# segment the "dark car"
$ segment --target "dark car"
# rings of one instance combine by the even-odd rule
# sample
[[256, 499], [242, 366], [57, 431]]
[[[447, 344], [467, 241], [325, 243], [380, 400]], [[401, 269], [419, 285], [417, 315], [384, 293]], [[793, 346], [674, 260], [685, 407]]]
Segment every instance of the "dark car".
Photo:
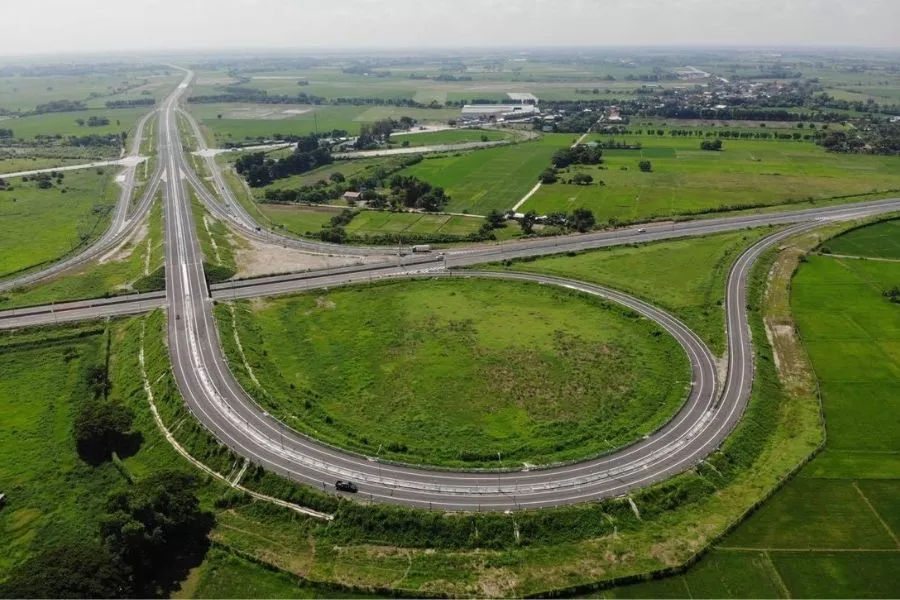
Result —
[[358, 493], [358, 487], [352, 481], [337, 480], [335, 483], [335, 488], [339, 491], [354, 493]]

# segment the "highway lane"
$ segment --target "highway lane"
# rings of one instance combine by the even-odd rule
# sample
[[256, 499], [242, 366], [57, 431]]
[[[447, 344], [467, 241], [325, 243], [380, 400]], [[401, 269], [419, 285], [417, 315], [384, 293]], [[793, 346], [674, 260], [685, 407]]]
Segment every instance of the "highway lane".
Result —
[[[224, 442], [241, 454], [293, 479], [329, 489], [332, 478], [350, 478], [360, 483], [362, 491], [372, 499], [456, 510], [509, 509], [567, 503], [619, 494], [652, 482], [662, 480], [695, 464], [719, 445], [741, 416], [752, 382], [752, 358], [745, 313], [746, 272], [761, 252], [798, 231], [819, 225], [822, 214], [811, 220], [804, 214], [804, 223], [760, 242], [741, 257], [729, 277], [727, 308], [731, 362], [724, 394], [717, 403], [714, 391], [701, 394], [696, 385], [690, 401], [669, 426], [639, 445], [601, 459], [549, 470], [500, 474], [435, 472], [375, 462], [327, 447], [290, 431], [256, 407], [235, 382], [221, 356], [215, 326], [212, 320], [189, 211], [183, 199], [183, 182], [180, 178], [167, 178], [167, 193], [170, 198], [182, 198], [181, 205], [167, 201], [170, 254], [181, 257], [167, 271], [180, 274], [169, 281], [168, 303], [176, 313], [174, 320], [170, 312], [170, 345], [177, 378], [192, 412]], [[315, 273], [296, 279], [286, 278], [266, 284], [254, 283], [233, 288], [221, 287], [214, 292], [214, 297], [240, 297], [332, 286], [368, 278], [428, 273], [441, 267], [442, 260], [423, 260], [411, 268], [391, 267], [360, 273], [350, 269], [335, 269], [331, 275]], [[688, 349], [695, 380], [703, 383], [700, 389], [715, 390], [713, 360], [692, 333], [670, 321], [669, 316], [614, 291], [548, 277], [525, 276], [549, 284], [557, 284], [617, 300], [659, 320]], [[852, 212], [830, 213], [827, 218], [861, 216], [886, 209], [882, 205]], [[493, 274], [502, 277], [524, 277], [512, 274]]]
[[[162, 175], [162, 169], [158, 166], [146, 184], [144, 191], [135, 208], [131, 210], [132, 198], [138, 164], [125, 168], [124, 180], [110, 225], [101, 237], [91, 245], [75, 255], [55, 263], [42, 270], [0, 281], [0, 292], [40, 282], [90, 262], [128, 237], [147, 214], [156, 196]], [[130, 156], [134, 157], [138, 156], [146, 124], [158, 109], [154, 110], [141, 117], [131, 142]], [[177, 101], [185, 88], [178, 86], [164, 102], [164, 106]]]
[[200, 199], [210, 212], [250, 239], [279, 245], [312, 253], [340, 256], [365, 256], [386, 255], [391, 253], [390, 248], [384, 247], [349, 246], [299, 239], [279, 234], [258, 223], [246, 210], [236, 198], [230, 186], [226, 183], [219, 164], [209, 152], [204, 138], [198, 124], [188, 110], [179, 111], [186, 119], [190, 125], [199, 148], [198, 152], [205, 161], [207, 170], [211, 176], [214, 188], [221, 201], [212, 195], [182, 154], [179, 158], [186, 176]]
[[559, 285], [619, 302], [658, 322], [681, 343], [691, 362], [693, 383], [687, 402], [673, 420], [645, 440], [602, 458], [547, 469], [496, 473], [439, 471], [389, 464], [332, 448], [290, 430], [257, 407], [232, 376], [222, 354], [185, 185], [191, 174], [182, 151], [172, 103], [167, 103], [161, 119], [160, 163], [165, 170], [167, 273], [166, 303], [169, 308], [169, 349], [177, 382], [191, 411], [216, 437], [239, 454], [295, 480], [331, 490], [336, 478], [352, 479], [360, 485], [362, 496], [373, 500], [452, 510], [506, 510], [563, 504], [618, 495], [689, 469], [718, 447], [739, 420], [749, 396], [753, 370], [752, 350], [746, 316], [746, 274], [760, 253], [793, 234], [819, 224], [821, 219], [853, 218], [900, 208], [900, 201], [667, 225], [648, 226], [643, 233], [635, 229], [548, 240], [531, 240], [501, 247], [472, 248], [448, 253], [445, 257], [416, 257], [416, 264], [363, 271], [348, 269], [215, 288], [214, 297], [243, 297], [344, 284], [366, 278], [418, 275], [444, 276], [443, 265], [470, 264], [510, 257], [552, 253], [599, 246], [709, 233], [764, 224], [801, 222], [762, 241], [742, 255], [729, 275], [726, 302], [730, 369], [721, 396], [717, 392], [716, 372], [711, 354], [697, 336], [669, 314], [615, 290], [546, 276], [505, 273], [462, 274], [528, 280], [547, 285]]

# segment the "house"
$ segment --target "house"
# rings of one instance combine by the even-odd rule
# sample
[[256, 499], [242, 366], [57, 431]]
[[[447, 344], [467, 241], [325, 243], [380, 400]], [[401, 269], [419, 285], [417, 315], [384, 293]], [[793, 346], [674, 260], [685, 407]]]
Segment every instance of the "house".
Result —
[[355, 191], [345, 191], [341, 198], [350, 203], [359, 202], [362, 198], [362, 193]]

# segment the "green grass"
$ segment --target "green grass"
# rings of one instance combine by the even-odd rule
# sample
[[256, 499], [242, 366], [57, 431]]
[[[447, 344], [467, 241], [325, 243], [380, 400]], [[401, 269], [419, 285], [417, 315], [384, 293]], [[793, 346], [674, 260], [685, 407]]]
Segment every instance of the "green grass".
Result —
[[[523, 206], [523, 210], [534, 210], [543, 214], [553, 211], [570, 211], [579, 207], [589, 207], [602, 223], [610, 220], [635, 221], [672, 216], [821, 199], [900, 189], [900, 159], [893, 157], [830, 154], [811, 142], [725, 140], [723, 152], [704, 152], [699, 149], [700, 139], [633, 135], [620, 138], [630, 143], [641, 142], [644, 150], [633, 151], [613, 150], [603, 152], [607, 161], [599, 167], [575, 166], [561, 176], [566, 180], [579, 171], [590, 173], [596, 182], [591, 186], [582, 186], [560, 183], [545, 186]], [[654, 171], [646, 174], [637, 168], [642, 157], [650, 160]]]
[[801, 333], [820, 380], [829, 435], [829, 450], [896, 451], [900, 446], [900, 308], [886, 300], [881, 293], [900, 282], [900, 263], [812, 256], [796, 276], [793, 303]]
[[62, 166], [80, 164], [87, 162], [83, 159], [73, 159], [57, 158], [38, 156], [25, 156], [7, 157], [7, 154], [0, 156], [0, 176], [5, 173], [11, 173], [44, 169], [61, 167]]
[[266, 568], [234, 554], [215, 547], [208, 554], [205, 563], [195, 571], [176, 597], [187, 598], [357, 598], [364, 597], [359, 594], [350, 594], [314, 588], [295, 577]]
[[798, 478], [789, 484], [727, 538], [724, 545], [744, 548], [783, 549], [897, 549], [896, 543], [884, 529], [876, 516], [866, 505], [851, 481]]
[[[131, 132], [139, 119], [152, 110], [152, 106], [122, 109], [93, 109], [71, 112], [49, 113], [21, 118], [9, 121], [4, 121], [4, 127], [13, 129], [16, 137], [31, 140], [37, 135], [60, 135], [64, 137], [76, 136], [118, 134], [122, 132]], [[91, 116], [106, 117], [110, 120], [110, 125], [91, 127], [78, 125], [75, 120], [81, 118], [87, 121]]]
[[827, 245], [830, 251], [836, 254], [881, 258], [900, 259], [900, 220], [892, 220], [865, 227], [847, 233], [834, 240], [829, 241]]
[[730, 266], [744, 248], [772, 232], [768, 227], [754, 230], [725, 233], [701, 238], [687, 238], [626, 247], [617, 247], [584, 252], [574, 256], [560, 255], [525, 261], [514, 261], [509, 269], [548, 274], [612, 286], [636, 295], [672, 312], [699, 335], [716, 354], [725, 350], [724, 323], [724, 285]]
[[460, 129], [431, 132], [413, 133], [406, 135], [396, 135], [391, 136], [391, 142], [396, 145], [408, 142], [410, 146], [416, 146], [446, 144], [452, 144], [472, 142], [507, 140], [513, 138], [513, 134], [507, 131], [492, 129]]
[[436, 186], [444, 187], [451, 199], [446, 209], [450, 212], [467, 212], [484, 215], [492, 209], [504, 210], [511, 209], [538, 181], [539, 173], [549, 166], [551, 157], [556, 150], [571, 143], [572, 135], [551, 135], [538, 140], [500, 148], [491, 148], [454, 155], [430, 158], [403, 171], [418, 177]]
[[265, 204], [257, 204], [258, 210], [268, 220], [279, 225], [288, 232], [300, 236], [313, 235], [325, 225], [329, 223], [331, 218], [339, 214], [342, 209], [329, 207], [311, 207]]
[[6, 182], [12, 185], [12, 190], [0, 191], [0, 278], [53, 262], [74, 251], [100, 236], [108, 226], [111, 212], [116, 202], [119, 189], [114, 182], [115, 168], [104, 168], [101, 176], [94, 170], [64, 173], [63, 182], [45, 190], [39, 189], [34, 181], [22, 182], [20, 178]]
[[289, 135], [304, 135], [317, 131], [325, 132], [335, 129], [342, 129], [354, 134], [359, 133], [360, 121], [355, 120], [367, 109], [365, 107], [351, 106], [250, 105], [244, 104], [189, 104], [188, 108], [209, 133], [209, 142], [220, 147], [228, 142], [238, 143], [262, 137], [269, 139], [276, 134]]
[[376, 235], [384, 233], [416, 233], [464, 235], [477, 232], [485, 220], [477, 217], [426, 214], [420, 213], [396, 213], [384, 211], [361, 211], [345, 228], [348, 233], [363, 235]]
[[12, 290], [0, 297], [0, 309], [10, 308], [108, 296], [132, 292], [141, 287], [141, 282], [162, 268], [164, 260], [164, 243], [162, 227], [162, 203], [158, 200], [151, 209], [147, 227], [116, 250], [101, 256], [98, 260], [49, 280], [26, 287]]
[[[792, 597], [896, 597], [900, 578], [900, 545], [897, 540], [900, 524], [900, 454], [897, 450], [900, 431], [896, 380], [890, 376], [898, 361], [893, 353], [900, 325], [900, 309], [881, 296], [881, 287], [900, 275], [895, 263], [823, 256], [810, 256], [793, 278], [791, 307], [819, 380], [828, 436], [826, 449], [721, 543], [723, 547], [756, 549], [731, 551], [741, 560], [749, 560], [760, 552], [766, 552], [781, 582]], [[890, 249], [892, 239], [885, 235], [894, 221], [861, 227], [824, 243], [847, 252], [878, 256], [884, 248]], [[705, 558], [682, 578], [690, 580], [694, 573], [703, 569], [712, 558]], [[708, 596], [729, 596], [725, 587], [710, 589]], [[739, 564], [728, 569], [729, 577], [744, 572]]]
[[[96, 533], [83, 517], [97, 514], [101, 509], [107, 486], [121, 485], [120, 477], [112, 466], [95, 470], [78, 460], [71, 432], [75, 407], [87, 392], [83, 381], [86, 368], [101, 361], [102, 327], [93, 326], [85, 337], [66, 340], [65, 332], [45, 335], [3, 334], [0, 338], [0, 407], [4, 415], [4, 426], [0, 432], [0, 478], [8, 502], [0, 513], [0, 533], [5, 541], [0, 550], [0, 576], [13, 565], [25, 559], [36, 544], [44, 544], [68, 537], [96, 537]], [[16, 347], [17, 338], [30, 338], [34, 346]]]
[[249, 379], [231, 337], [231, 313], [226, 305], [216, 311], [233, 369], [266, 407], [296, 428], [358, 451], [407, 461], [445, 465], [498, 466], [498, 450], [505, 466], [568, 460], [611, 450], [656, 428], [672, 415], [683, 400], [688, 376], [687, 362], [676, 343], [653, 324], [589, 297], [531, 284], [474, 280], [437, 280], [360, 287], [272, 300], [263, 309], [242, 301], [236, 307], [238, 332], [261, 389]]
[[900, 553], [772, 553], [772, 559], [794, 598], [896, 598], [898, 594], [898, 574], [900, 570]]
[[[102, 73], [79, 75], [23, 76], [10, 76], [0, 77], [0, 107], [10, 110], [19, 111], [33, 110], [37, 105], [60, 100], [86, 101], [91, 94], [105, 94], [124, 85], [135, 85], [150, 79], [147, 89], [152, 86], [154, 81], [149, 74], [134, 72], [113, 75]], [[105, 96], [89, 101], [89, 104], [104, 104], [106, 100], [119, 99], [125, 95]], [[131, 89], [131, 94], [139, 93], [142, 88]]]
[[785, 597], [776, 572], [768, 556], [762, 552], [736, 552], [716, 550], [707, 555], [694, 569], [683, 575], [619, 587], [600, 593], [596, 597], [607, 598], [781, 598]]
[[[110, 399], [122, 402], [134, 409], [136, 417], [132, 430], [140, 434], [142, 442], [138, 452], [121, 460], [125, 470], [137, 479], [163, 468], [190, 468], [161, 437], [150, 415], [139, 374], [138, 360], [141, 326], [139, 319], [109, 323], [109, 339], [101, 322], [78, 326], [25, 330], [0, 334], [0, 407], [4, 415], [4, 426], [0, 431], [0, 480], [8, 500], [0, 514], [0, 535], [5, 540], [0, 549], [0, 580], [5, 577], [9, 569], [43, 547], [63, 541], [81, 542], [91, 540], [100, 543], [98, 519], [104, 512], [107, 495], [127, 485], [126, 479], [111, 461], [92, 468], [77, 456], [72, 431], [77, 406], [91, 395], [85, 375], [87, 368], [105, 363], [107, 343], [109, 348]], [[215, 485], [206, 484], [200, 497], [207, 506], [218, 492]]]

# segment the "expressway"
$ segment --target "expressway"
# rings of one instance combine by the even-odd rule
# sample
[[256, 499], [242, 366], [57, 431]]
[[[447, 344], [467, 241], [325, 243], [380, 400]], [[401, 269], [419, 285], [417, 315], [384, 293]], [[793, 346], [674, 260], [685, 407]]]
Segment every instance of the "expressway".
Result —
[[[138, 164], [137, 160], [131, 160], [123, 173], [124, 179], [120, 193], [110, 225], [101, 237], [92, 244], [75, 255], [55, 263], [42, 270], [29, 273], [0, 282], [0, 292], [40, 282], [75, 268], [86, 264], [123, 241], [131, 234], [149, 211], [152, 205], [159, 187], [163, 169], [158, 167], [148, 180], [136, 207], [131, 211], [131, 204]], [[138, 122], [129, 153], [130, 158], [138, 158], [146, 124], [157, 111], [155, 109], [142, 117]], [[163, 102], [163, 112], [168, 107], [177, 103], [192, 75], [188, 74], [185, 79]], [[66, 170], [64, 167], [56, 170]]]
[[[691, 468], [720, 446], [742, 416], [753, 382], [753, 355], [746, 310], [747, 277], [755, 261], [767, 249], [826, 220], [845, 220], [900, 210], [900, 199], [829, 208], [674, 223], [561, 238], [530, 240], [500, 246], [476, 247], [449, 252], [444, 256], [402, 257], [389, 264], [355, 267], [229, 283], [208, 289], [186, 186], [204, 187], [186, 162], [176, 122], [177, 93], [166, 102], [160, 116], [160, 168], [164, 173], [166, 247], [166, 297], [143, 295], [129, 299], [113, 299], [107, 304], [70, 303], [48, 312], [45, 307], [0, 313], [0, 328], [46, 323], [83, 312], [95, 317], [136, 312], [164, 304], [169, 308], [168, 341], [174, 376], [192, 413], [222, 442], [238, 454], [294, 480], [331, 491], [336, 478], [356, 481], [364, 499], [448, 510], [512, 510], [573, 503], [621, 495]], [[649, 437], [600, 458], [550, 468], [502, 472], [443, 471], [389, 463], [339, 450], [308, 438], [284, 426], [257, 406], [234, 379], [224, 358], [212, 312], [213, 299], [241, 298], [342, 285], [377, 278], [415, 276], [470, 276], [523, 279], [546, 285], [558, 285], [620, 303], [651, 319], [675, 337], [691, 361], [692, 383], [687, 401], [674, 418]], [[451, 272], [450, 268], [504, 259], [718, 232], [774, 224], [791, 225], [755, 244], [736, 261], [728, 277], [725, 304], [728, 340], [728, 373], [724, 382], [718, 381], [713, 357], [703, 342], [676, 318], [638, 299], [604, 287], [546, 276], [515, 273]], [[236, 216], [239, 205], [228, 197], [227, 186], [215, 177], [217, 189], [224, 195], [240, 231], [257, 231], [249, 215]], [[334, 245], [311, 243], [314, 248], [336, 254]], [[205, 202], [220, 204], [207, 190]]]

